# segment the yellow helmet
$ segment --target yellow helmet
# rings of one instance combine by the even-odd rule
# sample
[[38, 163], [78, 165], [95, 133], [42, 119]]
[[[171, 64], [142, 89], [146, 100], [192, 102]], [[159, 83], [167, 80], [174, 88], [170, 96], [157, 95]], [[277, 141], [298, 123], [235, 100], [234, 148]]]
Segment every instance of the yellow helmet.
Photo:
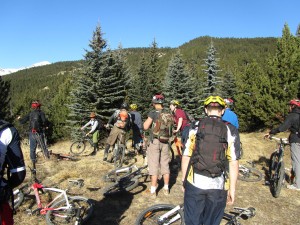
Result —
[[131, 110], [136, 110], [137, 108], [137, 104], [131, 104], [130, 107]]
[[220, 106], [225, 108], [226, 103], [225, 103], [224, 99], [219, 96], [209, 96], [209, 97], [205, 99], [204, 104], [205, 107], [209, 105], [214, 106]]
[[175, 106], [180, 106], [180, 105], [179, 101], [175, 100], [173, 100], [169, 103]]

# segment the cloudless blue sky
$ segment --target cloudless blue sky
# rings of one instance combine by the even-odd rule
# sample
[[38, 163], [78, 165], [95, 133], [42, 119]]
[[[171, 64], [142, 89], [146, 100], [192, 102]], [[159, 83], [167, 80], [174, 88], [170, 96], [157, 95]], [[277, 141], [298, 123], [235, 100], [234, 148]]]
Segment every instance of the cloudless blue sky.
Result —
[[105, 1], [95, 0], [0, 0], [0, 68], [17, 68], [31, 65], [42, 61], [57, 62], [83, 59], [85, 49], [89, 49], [89, 42], [98, 23], [100, 24], [104, 37], [111, 49], [115, 49], [121, 44], [123, 48], [134, 47], [149, 47], [155, 38], [159, 47], [177, 47], [191, 40], [201, 36], [249, 38], [258, 37], [281, 37], [284, 24], [288, 24], [292, 34], [295, 34], [300, 21], [300, 0], [208, 0], [204, 1], [198, 0], [112, 0]]

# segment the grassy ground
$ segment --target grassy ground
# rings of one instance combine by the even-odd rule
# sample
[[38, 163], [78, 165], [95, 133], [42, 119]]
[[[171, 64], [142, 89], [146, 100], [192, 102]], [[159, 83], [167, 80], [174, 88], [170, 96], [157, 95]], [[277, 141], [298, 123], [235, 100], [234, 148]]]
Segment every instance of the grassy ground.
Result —
[[[94, 156], [82, 156], [79, 161], [57, 161], [54, 157], [49, 161], [45, 161], [41, 156], [37, 166], [38, 172], [37, 176], [45, 186], [56, 187], [64, 189], [68, 189], [71, 194], [79, 195], [87, 197], [91, 199], [95, 202], [95, 210], [93, 216], [87, 224], [92, 225], [132, 225], [140, 212], [144, 209], [154, 204], [163, 203], [179, 204], [183, 202], [183, 194], [181, 190], [181, 172], [173, 171], [171, 175], [171, 187], [170, 196], [164, 196], [160, 190], [156, 199], [150, 199], [143, 194], [149, 183], [141, 181], [140, 186], [131, 192], [125, 194], [103, 198], [102, 189], [108, 184], [102, 181], [102, 176], [114, 167], [110, 163], [102, 163], [103, 149]], [[258, 182], [250, 183], [242, 181], [238, 182], [235, 206], [242, 207], [255, 207], [257, 213], [255, 217], [248, 220], [242, 221], [242, 224], [281, 224], [300, 224], [300, 192], [290, 190], [283, 188], [278, 198], [273, 198], [263, 176], [263, 180]], [[265, 175], [269, 157], [276, 146], [275, 142], [263, 139], [263, 133], [244, 133], [240, 135], [243, 144], [244, 154], [240, 163], [245, 164], [247, 160], [255, 162], [257, 168]], [[15, 218], [15, 224], [26, 225], [46, 224], [44, 216], [28, 216], [25, 211], [29, 204], [25, 202], [20, 208]], [[49, 147], [53, 152], [60, 153], [68, 153], [71, 142], [65, 141]], [[75, 186], [70, 186], [68, 180], [79, 178], [84, 179], [84, 185], [81, 189]], [[287, 148], [285, 158], [287, 175], [291, 167], [289, 149]], [[143, 165], [143, 160], [140, 155], [128, 161], [139, 165]], [[29, 149], [24, 145], [23, 149], [27, 165], [29, 165]], [[30, 173], [28, 173], [25, 183], [30, 180]], [[233, 207], [228, 207], [225, 211], [230, 211]], [[280, 136], [288, 137], [287, 133]]]

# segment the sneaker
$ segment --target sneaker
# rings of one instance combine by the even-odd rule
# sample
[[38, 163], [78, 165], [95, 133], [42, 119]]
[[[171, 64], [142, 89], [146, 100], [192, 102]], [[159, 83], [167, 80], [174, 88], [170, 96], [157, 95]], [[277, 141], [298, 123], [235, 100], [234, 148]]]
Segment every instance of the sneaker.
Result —
[[163, 187], [162, 191], [163, 189], [163, 194], [166, 196], [170, 195], [169, 194], [169, 189], [164, 189]]
[[156, 192], [152, 193], [151, 193], [150, 189], [147, 189], [147, 190], [143, 192], [143, 194], [151, 198], [151, 199], [155, 199], [156, 197]]
[[298, 188], [294, 185], [287, 185], [287, 188], [291, 190], [295, 190], [300, 191], [300, 188]]

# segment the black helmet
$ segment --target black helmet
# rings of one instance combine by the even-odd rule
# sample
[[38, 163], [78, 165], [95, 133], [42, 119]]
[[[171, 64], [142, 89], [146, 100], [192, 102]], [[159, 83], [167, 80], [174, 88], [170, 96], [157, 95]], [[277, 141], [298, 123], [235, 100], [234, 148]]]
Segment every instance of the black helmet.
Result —
[[125, 102], [121, 104], [120, 109], [124, 109], [128, 110], [128, 104]]

